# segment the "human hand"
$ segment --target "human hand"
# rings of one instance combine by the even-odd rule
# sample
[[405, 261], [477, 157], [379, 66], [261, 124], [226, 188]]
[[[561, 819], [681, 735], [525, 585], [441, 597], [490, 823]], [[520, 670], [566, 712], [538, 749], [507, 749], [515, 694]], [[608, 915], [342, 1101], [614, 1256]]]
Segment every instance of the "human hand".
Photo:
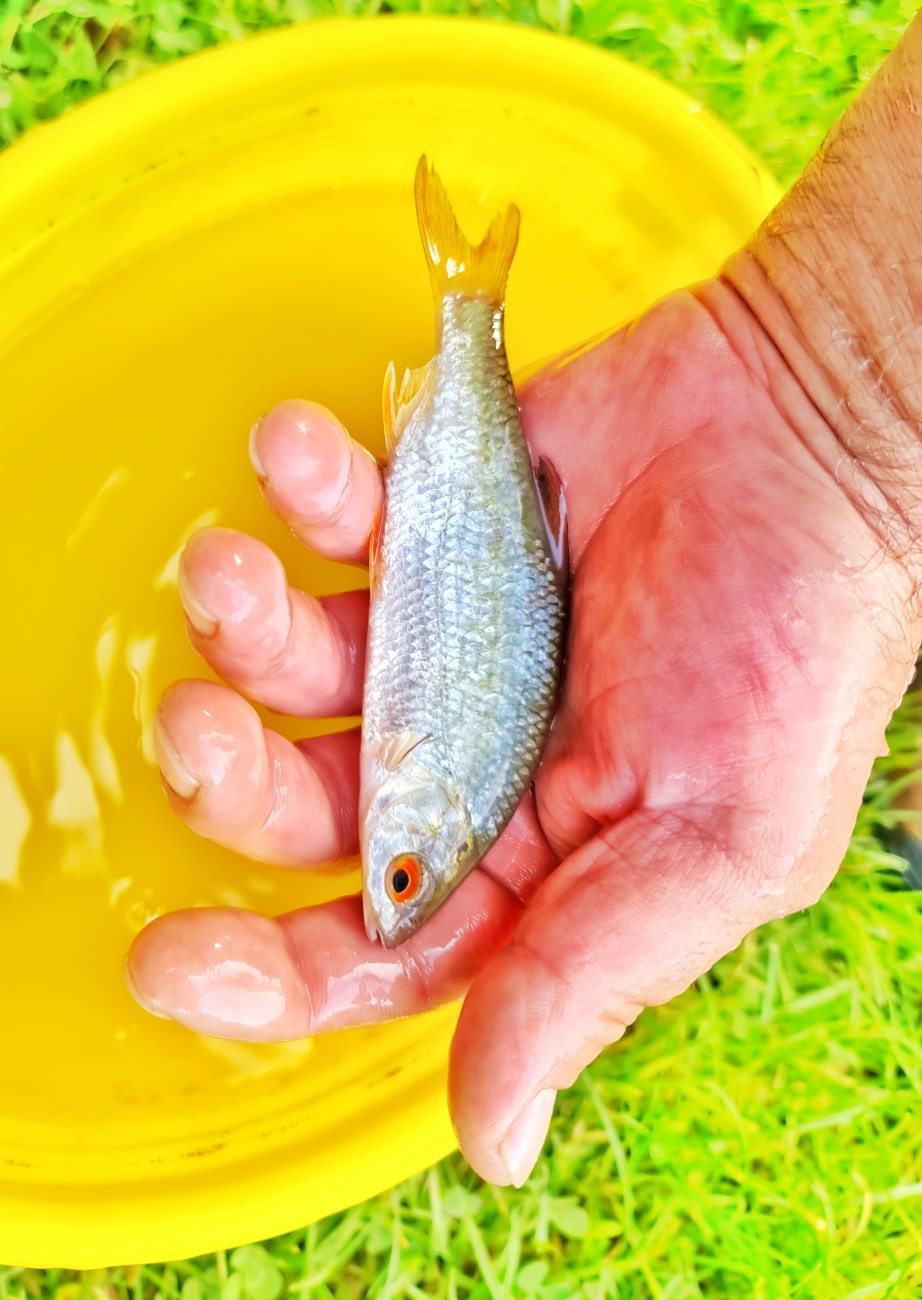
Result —
[[[803, 177], [718, 280], [670, 297], [629, 328], [537, 376], [519, 396], [531, 456], [554, 462], [567, 490], [572, 578], [568, 656], [558, 714], [534, 787], [499, 842], [438, 913], [403, 948], [387, 951], [368, 943], [357, 897], [271, 919], [231, 910], [197, 910], [160, 918], [139, 935], [129, 955], [130, 976], [143, 1003], [203, 1032], [259, 1040], [286, 1037], [416, 1012], [466, 993], [451, 1052], [450, 1105], [464, 1155], [493, 1182], [521, 1184], [541, 1149], [555, 1095], [646, 1006], [673, 997], [759, 923], [812, 903], [836, 871], [887, 722], [912, 673], [920, 634], [922, 507], [922, 267], [917, 256], [922, 212], [922, 21], [918, 19]], [[253, 709], [231, 688], [195, 682], [176, 685], [161, 704], [156, 741], [171, 804], [194, 829], [255, 858], [303, 866], [357, 850], [358, 733], [291, 744], [263, 729]], [[191, 539], [183, 559], [181, 588], [194, 644], [227, 682], [275, 709], [311, 717], [359, 710], [367, 597], [358, 592], [317, 602], [287, 589], [279, 561], [253, 539], [212, 529]], [[266, 499], [308, 545], [336, 559], [361, 559], [382, 492], [376, 464], [319, 408], [290, 403], [267, 416], [254, 441]]]
[[[568, 496], [572, 577], [568, 657], [558, 715], [534, 788], [503, 837], [434, 918], [403, 947], [389, 952], [367, 941], [358, 897], [270, 919], [239, 911], [198, 909], [157, 919], [137, 937], [129, 958], [131, 978], [142, 1003], [204, 1033], [251, 1039], [283, 1038], [414, 1013], [467, 993], [452, 1048], [449, 1098], [462, 1149], [475, 1170], [496, 1183], [523, 1182], [543, 1143], [555, 1095], [646, 1006], [673, 997], [759, 923], [809, 904], [822, 892], [840, 861], [874, 755], [915, 658], [905, 615], [911, 583], [817, 450], [835, 442], [753, 315], [723, 282], [667, 299], [630, 328], [534, 379], [519, 396], [531, 454], [554, 462]], [[188, 681], [170, 689], [159, 709], [156, 744], [171, 805], [194, 830], [257, 859], [305, 867], [357, 851], [358, 732], [291, 744], [263, 727], [238, 690], [278, 711], [317, 717], [359, 712], [367, 598], [361, 591], [318, 601], [287, 588], [280, 564], [264, 545], [240, 534], [212, 528], [192, 537], [181, 562], [181, 590], [193, 644], [230, 686]], [[254, 449], [267, 500], [307, 545], [333, 558], [361, 561], [382, 493], [378, 467], [321, 408], [291, 402], [270, 413], [255, 434]]]

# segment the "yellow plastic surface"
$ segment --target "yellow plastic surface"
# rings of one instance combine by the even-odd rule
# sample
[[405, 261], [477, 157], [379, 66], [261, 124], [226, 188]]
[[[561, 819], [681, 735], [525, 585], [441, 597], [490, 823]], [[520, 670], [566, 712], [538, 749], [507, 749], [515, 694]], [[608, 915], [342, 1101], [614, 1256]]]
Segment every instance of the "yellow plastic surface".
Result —
[[[292, 580], [318, 594], [356, 583], [356, 571], [310, 559], [263, 507], [246, 455], [251, 422], [282, 397], [307, 395], [338, 411], [352, 431], [381, 453], [380, 390], [386, 363], [418, 366], [432, 351], [432, 302], [412, 205], [413, 168], [424, 149], [439, 167], [466, 230], [478, 237], [491, 213], [513, 198], [522, 210], [522, 237], [508, 292], [508, 344], [515, 369], [618, 323], [672, 287], [710, 273], [776, 201], [778, 191], [728, 133], [659, 81], [588, 46], [517, 28], [459, 20], [388, 19], [311, 24], [208, 53], [143, 78], [33, 132], [0, 158], [0, 550], [3, 558], [0, 755], [0, 1263], [83, 1267], [186, 1256], [284, 1231], [373, 1194], [452, 1149], [445, 1101], [446, 1057], [456, 1012], [275, 1047], [209, 1041], [140, 1012], [123, 986], [121, 960], [133, 934], [156, 912], [196, 904], [233, 904], [276, 912], [357, 887], [355, 876], [301, 876], [251, 864], [192, 835], [169, 812], [150, 753], [149, 720], [161, 690], [175, 677], [207, 674], [186, 642], [175, 585], [177, 553], [190, 529], [211, 521], [252, 531], [280, 550]], [[273, 719], [291, 737], [312, 728]]]

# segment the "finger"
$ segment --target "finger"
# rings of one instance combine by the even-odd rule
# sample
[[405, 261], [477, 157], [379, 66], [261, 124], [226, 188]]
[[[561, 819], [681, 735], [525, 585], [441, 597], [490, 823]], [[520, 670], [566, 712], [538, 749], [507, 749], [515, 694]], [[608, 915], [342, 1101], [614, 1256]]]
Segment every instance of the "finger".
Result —
[[191, 909], [158, 918], [138, 934], [126, 958], [126, 979], [136, 999], [147, 1009], [203, 1034], [253, 1041], [273, 1041], [304, 1037], [320, 1031], [378, 1022], [420, 1013], [461, 997], [484, 960], [506, 940], [522, 911], [510, 894], [484, 874], [474, 872], [428, 924], [402, 947], [389, 951], [366, 937], [360, 896], [352, 896], [274, 918], [232, 909]]
[[[677, 814], [643, 811], [627, 816], [565, 860], [541, 886], [510, 942], [484, 968], [468, 992], [452, 1046], [449, 1089], [452, 1115], [464, 1155], [479, 1175], [495, 1183], [522, 1185], [542, 1150], [557, 1089], [568, 1087], [604, 1046], [617, 1040], [644, 1006], [661, 1003], [678, 994], [755, 926], [778, 912], [779, 895], [745, 887], [751, 875], [717, 846], [714, 838]], [[826, 885], [813, 879], [811, 889]]]
[[179, 587], [192, 644], [216, 672], [251, 697], [277, 712], [305, 717], [352, 715], [361, 711], [368, 612], [368, 591], [361, 590], [316, 599], [288, 586], [282, 564], [267, 546], [244, 533], [210, 527], [193, 534], [182, 553], [179, 571]]
[[548, 843], [540, 823], [533, 789], [529, 788], [509, 823], [498, 840], [479, 863], [478, 870], [487, 874], [522, 903], [528, 902], [546, 876], [557, 866], [558, 859]]
[[352, 438], [330, 412], [317, 404], [290, 400], [272, 409], [250, 432], [250, 456], [268, 505], [285, 521], [304, 544], [328, 558], [360, 564], [367, 564], [369, 538], [384, 497], [380, 468], [372, 455]]
[[252, 913], [227, 909], [195, 909], [159, 918], [139, 935], [127, 959], [128, 984], [141, 1004], [201, 1032], [234, 1038], [275, 1040], [416, 1014], [461, 997], [482, 965], [507, 939], [523, 913], [519, 896], [528, 896], [556, 862], [539, 829], [533, 798], [528, 796], [480, 868], [463, 882], [439, 912], [403, 946], [390, 951], [367, 939], [359, 895], [271, 919]]
[[303, 867], [335, 861], [358, 853], [357, 813], [359, 753], [359, 729], [318, 737], [295, 744], [263, 726], [255, 710], [233, 690], [213, 682], [183, 681], [168, 689], [154, 718], [154, 746], [169, 802], [184, 822], [201, 835], [256, 860]]

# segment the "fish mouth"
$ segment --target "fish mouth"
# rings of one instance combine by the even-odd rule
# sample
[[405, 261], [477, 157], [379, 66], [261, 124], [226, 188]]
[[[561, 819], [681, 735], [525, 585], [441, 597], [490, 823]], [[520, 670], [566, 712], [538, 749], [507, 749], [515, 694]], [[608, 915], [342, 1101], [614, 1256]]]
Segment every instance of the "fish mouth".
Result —
[[384, 924], [379, 916], [368, 909], [365, 914], [364, 922], [366, 935], [372, 944], [378, 942], [386, 949], [393, 949], [399, 947], [411, 937], [419, 927], [419, 922], [408, 917], [398, 918], [397, 923], [391, 928]]
[[372, 943], [379, 942], [384, 949], [392, 950], [400, 947], [415, 935], [429, 915], [422, 916], [401, 918], [393, 928], [389, 928], [381, 923], [380, 919], [376, 918], [374, 922], [367, 920], [365, 926], [367, 936]]
[[399, 947], [410, 938], [416, 927], [408, 926], [400, 927], [394, 932], [389, 932], [382, 927], [377, 927], [366, 924], [366, 932], [371, 943], [379, 942], [384, 949], [392, 950]]

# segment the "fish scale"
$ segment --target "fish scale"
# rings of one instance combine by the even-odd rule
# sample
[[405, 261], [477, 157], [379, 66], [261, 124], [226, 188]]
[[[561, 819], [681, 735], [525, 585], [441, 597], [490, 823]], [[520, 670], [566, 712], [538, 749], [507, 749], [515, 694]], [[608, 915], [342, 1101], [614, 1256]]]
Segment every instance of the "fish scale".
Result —
[[[401, 942], [436, 909], [497, 838], [517, 806], [537, 765], [555, 705], [564, 625], [564, 572], [553, 550], [521, 428], [504, 346], [502, 300], [488, 275], [505, 276], [514, 246], [503, 248], [497, 241], [509, 231], [494, 224], [480, 248], [469, 247], [449, 211], [426, 215], [425, 204], [448, 202], [436, 178], [417, 173], [417, 206], [437, 290], [453, 264], [458, 280], [438, 295], [441, 347], [430, 366], [407, 380], [409, 396], [395, 400], [389, 415], [396, 437], [385, 473], [386, 508], [374, 558], [363, 723], [360, 817], [368, 932], [391, 944]], [[403, 907], [388, 894], [387, 873], [401, 884], [418, 870], [418, 895]], [[452, 258], [433, 241], [439, 238], [462, 241]], [[425, 223], [429, 218], [439, 227], [434, 236]], [[481, 272], [485, 283], [466, 281]]]

